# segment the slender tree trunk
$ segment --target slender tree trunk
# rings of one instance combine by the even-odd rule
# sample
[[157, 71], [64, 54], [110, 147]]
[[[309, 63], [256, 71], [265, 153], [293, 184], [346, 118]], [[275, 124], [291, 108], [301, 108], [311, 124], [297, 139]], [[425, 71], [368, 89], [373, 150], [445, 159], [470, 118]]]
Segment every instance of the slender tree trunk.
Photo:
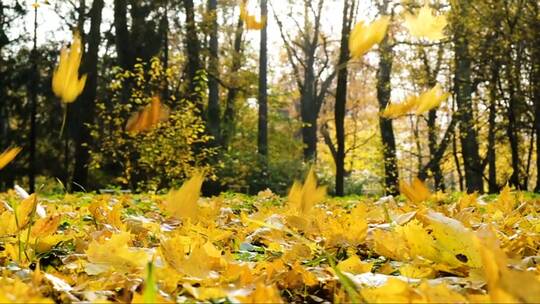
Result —
[[457, 137], [455, 133], [454, 132], [452, 139], [452, 144], [453, 158], [455, 163], [456, 169], [458, 175], [459, 189], [460, 191], [464, 191], [464, 179], [459, 158], [457, 146]]
[[75, 189], [86, 188], [88, 183], [88, 167], [90, 158], [91, 136], [88, 124], [92, 124], [95, 114], [95, 104], [97, 85], [97, 79], [98, 53], [101, 40], [101, 33], [100, 29], [104, 4], [104, 0], [93, 0], [92, 7], [90, 13], [91, 23], [88, 38], [88, 50], [84, 57], [84, 62], [81, 71], [88, 75], [86, 85], [81, 96], [75, 105], [77, 109], [79, 121], [78, 129], [79, 131], [76, 137], [75, 163], [73, 181]]
[[[259, 82], [258, 103], [259, 107], [258, 112], [258, 153], [262, 158], [263, 176], [266, 176], [268, 163], [267, 164], [268, 152], [268, 107], [267, 84], [267, 23], [266, 21], [260, 33], [259, 74]], [[267, 0], [261, 0], [261, 19], [266, 20], [268, 14], [267, 5]]]
[[213, 141], [217, 144], [221, 142], [220, 135], [221, 135], [220, 126], [220, 115], [219, 92], [219, 85], [218, 81], [219, 73], [219, 60], [218, 53], [219, 49], [218, 40], [217, 4], [217, 0], [208, 0], [208, 13], [211, 19], [210, 25], [211, 29], [210, 31], [209, 48], [210, 54], [208, 64], [209, 77], [208, 78], [208, 88], [209, 92], [208, 99], [207, 118], [209, 133], [213, 136], [214, 140]]
[[[383, 150], [385, 173], [385, 190], [387, 194], [394, 195], [398, 195], [398, 173], [395, 138], [391, 119], [380, 117], [379, 121]], [[380, 59], [377, 74], [377, 97], [380, 111], [385, 109], [389, 102], [391, 94], [391, 83], [390, 83], [393, 61], [393, 51], [387, 35], [379, 46]]]
[[[467, 192], [483, 192], [482, 168], [479, 153], [479, 148], [475, 126], [473, 113], [472, 92], [473, 94], [471, 75], [471, 59], [469, 51], [469, 44], [465, 26], [460, 19], [455, 25], [454, 41], [455, 49], [455, 87], [456, 99], [458, 110], [458, 115], [460, 122], [460, 137], [463, 160], [465, 171], [465, 177]], [[468, 1], [460, 0], [458, 13], [462, 16], [467, 16], [469, 8]]]
[[344, 0], [341, 38], [340, 52], [338, 66], [346, 65], [338, 71], [334, 114], [337, 146], [335, 157], [336, 172], [335, 183], [335, 191], [337, 196], [344, 196], [344, 187], [345, 167], [344, 163], [345, 159], [345, 119], [348, 83], [348, 71], [346, 64], [349, 59], [349, 53], [348, 43], [351, 26], [352, 13], [354, 9], [350, 7], [349, 0]]
[[487, 158], [489, 169], [488, 173], [489, 193], [496, 193], [500, 190], [497, 183], [496, 166], [496, 153], [495, 149], [496, 141], [496, 116], [497, 92], [497, 88], [496, 84], [498, 79], [498, 68], [494, 66], [491, 69], [491, 78], [489, 88], [490, 100], [489, 111], [488, 124], [489, 126], [488, 135]]
[[195, 18], [195, 9], [193, 0], [183, 0], [184, 10], [185, 8], [186, 20], [185, 25], [186, 31], [184, 40], [185, 42], [187, 61], [187, 68], [185, 80], [188, 84], [188, 90], [187, 95], [188, 99], [195, 103], [201, 115], [203, 114], [204, 106], [200, 95], [197, 91], [197, 73], [201, 70], [200, 51], [200, 42], [198, 36]]
[[[540, 47], [538, 47], [540, 44], [540, 31], [536, 30], [534, 33], [532, 51], [533, 49], [532, 62], [532, 67], [533, 67], [531, 84], [533, 85], [533, 92], [532, 96], [535, 110], [535, 119], [534, 121], [536, 133], [536, 181], [535, 192], [540, 193]], [[534, 24], [536, 28], [540, 27], [540, 22], [538, 16], [540, 15], [539, 8], [540, 5], [536, 2], [534, 6], [534, 10], [536, 17], [537, 15], [536, 22]]]
[[516, 88], [515, 83], [513, 77], [514, 73], [511, 67], [513, 64], [511, 63], [507, 65], [507, 71], [508, 83], [509, 85], [508, 90], [510, 97], [509, 102], [508, 100], [507, 115], [508, 121], [506, 130], [510, 145], [511, 155], [511, 162], [513, 171], [509, 181], [510, 185], [518, 189], [521, 189], [520, 176], [520, 169], [519, 140], [519, 136], [517, 128], [517, 111], [518, 99], [516, 95]]
[[116, 46], [118, 59], [118, 63], [122, 69], [126, 70], [131, 69], [134, 63], [134, 53], [131, 44], [127, 21], [127, 0], [114, 0], [114, 19]]
[[36, 128], [37, 102], [38, 97], [37, 94], [39, 80], [38, 67], [37, 38], [37, 12], [38, 6], [34, 5], [34, 23], [33, 44], [33, 48], [31, 52], [32, 68], [32, 74], [30, 88], [30, 101], [31, 106], [30, 127], [29, 172], [29, 189], [30, 193], [36, 192], [35, 191], [36, 163], [36, 150], [37, 132]]
[[244, 27], [242, 19], [240, 17], [236, 27], [232, 58], [231, 74], [234, 75], [234, 81], [228, 90], [223, 119], [222, 138], [222, 144], [225, 149], [227, 147], [235, 131], [235, 114], [236, 116], [235, 102], [238, 92], [238, 78], [237, 74], [242, 65], [242, 47], [243, 27]]

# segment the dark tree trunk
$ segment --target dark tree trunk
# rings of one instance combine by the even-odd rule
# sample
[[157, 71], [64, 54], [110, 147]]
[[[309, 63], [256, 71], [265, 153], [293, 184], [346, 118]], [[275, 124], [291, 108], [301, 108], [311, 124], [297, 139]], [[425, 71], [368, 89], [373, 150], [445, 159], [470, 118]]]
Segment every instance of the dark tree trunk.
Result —
[[131, 44], [130, 34], [128, 29], [127, 16], [127, 0], [114, 0], [114, 20], [115, 32], [116, 46], [118, 59], [118, 63], [120, 67], [125, 70], [129, 69], [133, 66], [135, 58], [133, 50]]
[[185, 27], [186, 31], [184, 40], [185, 42], [187, 62], [187, 67], [185, 81], [187, 82], [188, 86], [187, 98], [195, 103], [201, 115], [203, 114], [204, 106], [197, 88], [199, 85], [197, 82], [197, 75], [201, 69], [200, 52], [200, 42], [198, 37], [197, 28], [195, 17], [194, 3], [193, 0], [183, 0], [186, 17]]
[[[383, 147], [383, 151], [385, 174], [385, 193], [392, 195], [396, 195], [399, 193], [398, 186], [398, 173], [395, 138], [391, 119], [380, 117], [379, 120], [379, 125]], [[377, 97], [380, 111], [384, 110], [388, 104], [391, 96], [391, 83], [390, 83], [393, 61], [393, 51], [387, 35], [379, 46], [380, 59], [377, 74]]]
[[37, 35], [37, 4], [34, 8], [34, 17], [33, 48], [31, 52], [32, 68], [32, 76], [29, 91], [31, 108], [30, 115], [30, 139], [29, 156], [29, 190], [32, 194], [35, 190], [36, 164], [36, 152], [37, 132], [36, 128], [37, 102], [37, 93], [39, 80], [38, 71]]
[[93, 123], [95, 112], [95, 104], [97, 85], [97, 79], [98, 53], [101, 40], [101, 31], [100, 31], [104, 1], [102, 0], [94, 0], [92, 6], [90, 13], [91, 23], [87, 41], [88, 41], [88, 50], [84, 57], [82, 69], [82, 73], [88, 75], [86, 85], [81, 96], [75, 104], [77, 116], [79, 122], [78, 129], [78, 133], [75, 139], [76, 148], [75, 153], [75, 163], [73, 179], [74, 189], [86, 188], [88, 181], [88, 166], [90, 157], [91, 137], [90, 130], [88, 125]]
[[[532, 51], [533, 49], [532, 62], [533, 69], [532, 74], [532, 79], [531, 83], [533, 86], [533, 92], [532, 96], [535, 109], [535, 119], [534, 121], [536, 133], [536, 181], [535, 192], [540, 193], [540, 46], [540, 31], [536, 30], [534, 33], [533, 40]], [[536, 16], [539, 16], [539, 5], [537, 1], [534, 5], [534, 11]], [[537, 29], [540, 27], [540, 21], [536, 17], [534, 25]]]
[[209, 52], [210, 54], [208, 64], [209, 77], [208, 78], [208, 88], [209, 92], [208, 99], [207, 118], [209, 133], [213, 136], [214, 140], [213, 141], [217, 144], [221, 142], [220, 135], [221, 135], [220, 126], [220, 114], [219, 93], [219, 89], [218, 76], [219, 78], [218, 35], [217, 8], [217, 0], [208, 0], [208, 13], [211, 19], [210, 25]]
[[[262, 158], [263, 176], [265, 176], [267, 172], [268, 144], [268, 112], [267, 79], [267, 24], [266, 21], [260, 33], [259, 74], [259, 82], [258, 103], [259, 107], [258, 112], [258, 153]], [[261, 16], [262, 20], [265, 20], [267, 16], [267, 0], [261, 0]]]
[[489, 86], [490, 102], [489, 108], [488, 127], [489, 127], [488, 132], [487, 160], [489, 168], [488, 175], [488, 184], [489, 193], [496, 193], [500, 190], [497, 183], [496, 166], [496, 153], [495, 149], [496, 139], [496, 123], [497, 86], [496, 86], [498, 79], [498, 68], [494, 66], [491, 69], [491, 78]]
[[511, 155], [512, 174], [509, 181], [509, 185], [521, 190], [522, 187], [520, 181], [520, 169], [519, 140], [517, 120], [517, 107], [519, 102], [517, 95], [515, 83], [513, 77], [515, 75], [512, 68], [513, 63], [507, 64], [508, 90], [510, 97], [508, 101], [507, 116], [508, 121], [506, 130], [510, 145]]
[[[482, 193], [483, 189], [482, 171], [477, 138], [477, 133], [474, 122], [472, 96], [473, 91], [471, 77], [471, 59], [469, 51], [469, 44], [465, 27], [462, 21], [464, 18], [457, 21], [454, 27], [455, 65], [455, 92], [460, 124], [460, 138], [465, 174], [466, 190], [470, 193], [476, 191]], [[468, 1], [462, 0], [459, 3], [459, 14], [463, 16], [468, 16]]]
[[235, 118], [236, 114], [235, 103], [238, 92], [238, 78], [237, 74], [242, 65], [242, 47], [243, 27], [244, 27], [242, 19], [240, 17], [236, 27], [232, 58], [231, 74], [233, 75], [234, 79], [231, 86], [228, 89], [223, 119], [222, 138], [222, 144], [225, 149], [227, 147], [235, 131]]
[[344, 196], [344, 187], [345, 167], [344, 163], [345, 159], [345, 119], [348, 83], [348, 71], [346, 64], [350, 56], [348, 47], [348, 43], [351, 26], [352, 14], [354, 9], [350, 7], [349, 0], [343, 0], [344, 6], [342, 20], [342, 26], [340, 52], [338, 64], [338, 67], [345, 66], [338, 71], [337, 81], [334, 116], [335, 122], [337, 147], [335, 155], [336, 174], [335, 181], [335, 191], [337, 196]]

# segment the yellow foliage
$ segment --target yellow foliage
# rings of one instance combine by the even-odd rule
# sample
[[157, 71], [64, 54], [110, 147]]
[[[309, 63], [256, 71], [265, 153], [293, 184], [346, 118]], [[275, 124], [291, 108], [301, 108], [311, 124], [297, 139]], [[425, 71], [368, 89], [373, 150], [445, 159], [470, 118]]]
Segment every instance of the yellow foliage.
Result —
[[188, 219], [195, 221], [199, 215], [199, 206], [197, 202], [200, 196], [200, 191], [204, 178], [204, 173], [200, 171], [196, 171], [190, 179], [183, 184], [180, 189], [171, 191], [162, 205], [163, 210], [164, 210], [173, 216], [179, 219]]
[[430, 8], [427, 2], [419, 11], [417, 15], [405, 14], [405, 25], [408, 29], [411, 34], [416, 37], [429, 39], [434, 41], [443, 39], [445, 36], [443, 31], [447, 24], [446, 18], [444, 15], [436, 16], [434, 15], [434, 11]]
[[356, 24], [351, 32], [349, 40], [349, 47], [351, 58], [355, 59], [362, 57], [366, 53], [376, 44], [380, 43], [384, 38], [391, 18], [387, 16], [383, 16], [376, 20], [370, 24], [367, 24], [362, 21]]
[[256, 286], [253, 292], [246, 296], [238, 297], [241, 303], [284, 303], [280, 296], [278, 291], [275, 286], [268, 286], [260, 282]]
[[79, 79], [79, 67], [81, 62], [83, 49], [81, 43], [81, 39], [79, 33], [74, 33], [71, 47], [69, 51], [65, 48], [62, 49], [58, 66], [53, 74], [52, 89], [56, 96], [60, 97], [62, 102], [66, 103], [70, 103], [76, 100], [76, 99], [82, 92], [86, 83], [87, 75], [84, 75]]
[[8, 149], [1, 154], [0, 155], [0, 170], [2, 169], [13, 160], [22, 149], [17, 147], [9, 149]]
[[266, 21], [264, 16], [259, 22], [256, 17], [252, 15], [250, 15], [247, 9], [247, 0], [243, 0], [240, 4], [240, 16], [245, 25], [248, 30], [260, 30], [265, 27]]

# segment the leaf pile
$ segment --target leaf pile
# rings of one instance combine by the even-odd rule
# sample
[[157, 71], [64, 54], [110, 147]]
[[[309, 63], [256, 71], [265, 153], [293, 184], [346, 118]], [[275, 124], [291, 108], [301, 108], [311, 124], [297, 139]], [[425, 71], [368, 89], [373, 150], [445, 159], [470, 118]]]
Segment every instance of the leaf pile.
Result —
[[[198, 173], [183, 188], [168, 195], [107, 195], [85, 194], [46, 198], [33, 195], [21, 200], [15, 191], [0, 195], [0, 302], [64, 303], [83, 302], [214, 302], [268, 303], [289, 302], [424, 302], [441, 303], [540, 302], [540, 270], [539, 262], [540, 228], [540, 199], [506, 189], [497, 197], [471, 195], [419, 194], [410, 186], [411, 199], [325, 199], [323, 188], [318, 187], [311, 172], [305, 184], [295, 183], [288, 198], [281, 198], [266, 190], [255, 197], [227, 194], [210, 199], [197, 196], [203, 176]], [[36, 213], [38, 207], [46, 211]]]

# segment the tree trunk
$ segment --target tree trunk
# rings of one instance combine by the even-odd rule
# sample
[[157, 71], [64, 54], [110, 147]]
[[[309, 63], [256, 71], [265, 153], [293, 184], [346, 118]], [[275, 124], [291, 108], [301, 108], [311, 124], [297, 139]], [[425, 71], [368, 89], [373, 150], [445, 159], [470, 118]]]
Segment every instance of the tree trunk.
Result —
[[240, 17], [236, 27], [232, 58], [231, 74], [233, 75], [234, 79], [233, 83], [228, 89], [223, 119], [222, 138], [222, 145], [225, 149], [227, 147], [235, 131], [235, 114], [236, 116], [235, 102], [238, 92], [238, 87], [237, 74], [241, 67], [242, 63], [242, 47], [243, 27], [244, 27], [242, 19]]
[[186, 20], [185, 25], [186, 31], [184, 40], [185, 42], [187, 62], [187, 68], [185, 80], [187, 82], [188, 86], [187, 98], [191, 101], [195, 103], [201, 115], [203, 114], [204, 107], [199, 93], [196, 88], [200, 85], [197, 82], [197, 73], [201, 70], [200, 53], [200, 42], [198, 36], [195, 18], [194, 4], [193, 0], [183, 0], [184, 10], [185, 8]]
[[84, 61], [81, 72], [88, 75], [86, 85], [80, 98], [75, 104], [77, 110], [76, 111], [79, 123], [78, 128], [78, 134], [75, 139], [76, 148], [75, 153], [75, 163], [73, 179], [74, 186], [83, 189], [87, 187], [88, 179], [88, 166], [90, 157], [91, 137], [90, 130], [88, 125], [93, 123], [95, 112], [95, 104], [97, 85], [97, 79], [98, 53], [101, 40], [101, 33], [100, 29], [104, 4], [104, 0], [94, 0], [92, 6], [90, 13], [91, 23], [88, 38], [88, 50], [84, 57]]
[[[454, 41], [455, 51], [455, 92], [458, 111], [458, 115], [460, 122], [460, 138], [465, 174], [466, 191], [470, 193], [476, 191], [483, 194], [483, 188], [482, 171], [477, 138], [477, 133], [474, 122], [472, 98], [471, 63], [471, 58], [469, 52], [469, 44], [465, 27], [461, 18], [455, 25]], [[457, 14], [464, 16], [468, 16], [468, 1], [460, 0]]]
[[[535, 192], [540, 193], [540, 47], [538, 47], [540, 44], [540, 31], [534, 31], [533, 46], [532, 44], [533, 55], [531, 56], [533, 69], [532, 74], [532, 79], [531, 83], [533, 86], [533, 91], [532, 96], [535, 109], [535, 119], [534, 121], [536, 133], [536, 181]], [[534, 6], [534, 11], [536, 16], [539, 16], [539, 6], [540, 6], [537, 2]], [[537, 30], [540, 25], [540, 21], [536, 17], [533, 28], [537, 28]]]
[[209, 77], [208, 78], [208, 88], [209, 92], [208, 99], [207, 118], [209, 133], [214, 137], [213, 141], [217, 144], [221, 142], [220, 119], [219, 88], [218, 78], [219, 76], [218, 32], [217, 11], [217, 0], [208, 0], [208, 13], [211, 19], [210, 26], [209, 52], [210, 54], [208, 64]]
[[349, 6], [349, 0], [344, 0], [343, 14], [342, 19], [342, 26], [340, 52], [338, 64], [338, 67], [345, 66], [338, 71], [334, 113], [337, 147], [335, 155], [336, 174], [335, 181], [335, 194], [338, 196], [344, 196], [344, 187], [345, 167], [344, 163], [345, 159], [345, 119], [348, 84], [348, 71], [346, 64], [349, 59], [349, 53], [348, 43], [351, 26], [352, 12], [355, 10]]
[[[266, 21], [260, 33], [259, 74], [259, 80], [258, 103], [259, 107], [258, 112], [258, 154], [262, 157], [263, 177], [266, 176], [268, 152], [268, 112], [267, 79], [267, 23]], [[267, 0], [261, 0], [261, 16], [262, 20], [266, 20], [267, 16]]]
[[[393, 129], [392, 120], [383, 117], [379, 117], [379, 125], [383, 147], [383, 151], [385, 174], [385, 192], [390, 195], [395, 195], [399, 194], [398, 187], [398, 173], [395, 138]], [[390, 83], [393, 61], [392, 47], [387, 35], [379, 46], [380, 59], [377, 74], [377, 97], [380, 111], [384, 110], [388, 104], [391, 96], [391, 83]]]
[[125, 70], [131, 69], [134, 63], [134, 53], [130, 42], [130, 34], [128, 29], [127, 18], [127, 0], [114, 0], [114, 19], [116, 46], [118, 59], [118, 63], [121, 68]]
[[496, 141], [496, 114], [497, 93], [497, 89], [496, 84], [498, 80], [498, 68], [494, 66], [491, 69], [491, 78], [489, 86], [490, 103], [489, 108], [488, 127], [489, 125], [488, 136], [487, 159], [489, 168], [488, 175], [488, 187], [489, 193], [496, 193], [500, 190], [497, 183], [496, 166], [496, 153], [495, 149]]
[[513, 78], [515, 74], [512, 68], [513, 63], [509, 63], [507, 66], [508, 90], [510, 97], [508, 101], [507, 114], [508, 121], [506, 130], [510, 145], [511, 155], [512, 174], [509, 181], [509, 185], [521, 190], [520, 175], [520, 169], [519, 140], [517, 121], [517, 106], [519, 101], [516, 95], [516, 86]]
[[33, 47], [31, 52], [32, 68], [32, 76], [29, 91], [31, 108], [30, 115], [30, 128], [29, 169], [29, 190], [32, 194], [35, 190], [36, 164], [36, 152], [37, 132], [36, 128], [37, 102], [37, 93], [39, 80], [38, 67], [37, 38], [37, 4], [34, 7], [34, 18]]

